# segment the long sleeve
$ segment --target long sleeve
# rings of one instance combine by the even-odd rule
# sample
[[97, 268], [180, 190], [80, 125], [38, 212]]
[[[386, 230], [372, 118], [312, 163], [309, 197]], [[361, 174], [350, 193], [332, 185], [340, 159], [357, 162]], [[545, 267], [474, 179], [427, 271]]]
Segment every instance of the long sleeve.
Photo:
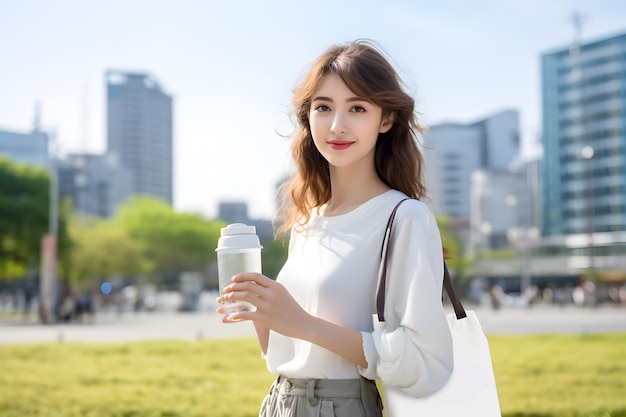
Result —
[[369, 367], [358, 369], [363, 376], [370, 379], [379, 378], [385, 383], [402, 389], [409, 394], [416, 397], [429, 395], [443, 386], [451, 374], [453, 367], [452, 341], [442, 302], [443, 259], [440, 235], [434, 216], [424, 203], [415, 200], [405, 202], [400, 206], [394, 224], [388, 262], [385, 313], [386, 326], [384, 331], [362, 332], [364, 353]]

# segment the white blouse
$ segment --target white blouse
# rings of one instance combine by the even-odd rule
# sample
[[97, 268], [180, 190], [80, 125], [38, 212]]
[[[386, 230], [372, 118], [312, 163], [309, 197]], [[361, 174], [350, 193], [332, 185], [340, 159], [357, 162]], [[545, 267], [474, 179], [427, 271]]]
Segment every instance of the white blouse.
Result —
[[443, 256], [440, 235], [434, 216], [425, 204], [414, 199], [402, 203], [395, 218], [388, 261], [386, 305], [385, 309], [386, 331], [372, 331], [372, 314], [376, 313], [375, 296], [382, 241], [388, 218], [396, 203], [407, 196], [397, 190], [391, 190], [370, 200], [348, 213], [330, 217], [316, 215], [314, 211], [305, 232], [292, 232], [288, 258], [277, 279], [308, 313], [362, 333], [363, 348], [368, 367], [362, 368], [332, 352], [306, 341], [292, 338], [270, 331], [266, 360], [269, 372], [294, 378], [339, 379], [358, 378], [360, 374], [369, 379], [379, 378], [388, 384], [399, 387], [416, 396], [426, 395], [437, 390], [448, 379], [453, 366], [451, 338], [442, 303]]

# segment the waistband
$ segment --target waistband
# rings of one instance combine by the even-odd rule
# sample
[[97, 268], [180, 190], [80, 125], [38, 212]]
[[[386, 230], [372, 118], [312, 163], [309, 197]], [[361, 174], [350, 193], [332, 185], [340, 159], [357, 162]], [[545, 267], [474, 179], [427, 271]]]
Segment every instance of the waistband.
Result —
[[273, 388], [277, 390], [281, 395], [305, 397], [309, 404], [315, 404], [318, 398], [333, 398], [356, 399], [362, 399], [369, 400], [372, 396], [371, 392], [369, 396], [365, 390], [377, 389], [374, 381], [363, 378], [355, 379], [310, 379], [288, 378], [280, 375], [275, 382]]

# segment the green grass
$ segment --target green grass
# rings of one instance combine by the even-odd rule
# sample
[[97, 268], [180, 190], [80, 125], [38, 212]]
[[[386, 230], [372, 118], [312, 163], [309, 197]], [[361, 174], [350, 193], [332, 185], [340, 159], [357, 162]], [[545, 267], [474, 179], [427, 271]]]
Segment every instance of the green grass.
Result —
[[620, 417], [626, 416], [626, 334], [613, 334], [609, 335], [590, 335], [568, 336], [564, 335], [522, 336], [490, 336], [489, 340], [497, 386], [503, 415], [521, 417], [567, 416]]
[[[226, 340], [138, 342], [128, 343], [66, 343], [0, 346], [0, 417], [40, 416], [53, 417], [101, 417], [256, 416], [260, 403], [273, 379], [267, 372], [255, 341], [251, 339]], [[513, 417], [575, 417], [582, 416], [605, 417], [626, 417], [626, 334], [611, 335], [565, 336], [490, 336], [489, 340], [503, 415]]]
[[13, 417], [24, 416], [71, 417], [75, 416], [112, 417], [159, 416], [164, 417], [191, 416], [257, 416], [260, 402], [274, 379], [267, 372], [255, 340], [185, 341], [83, 344], [76, 343], [0, 346], [0, 416]]

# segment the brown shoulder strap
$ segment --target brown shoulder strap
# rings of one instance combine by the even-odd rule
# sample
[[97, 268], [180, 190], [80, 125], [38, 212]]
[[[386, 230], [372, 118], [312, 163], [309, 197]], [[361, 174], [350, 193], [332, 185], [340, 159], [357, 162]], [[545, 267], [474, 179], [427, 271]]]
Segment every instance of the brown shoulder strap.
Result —
[[391, 235], [391, 230], [396, 213], [401, 203], [409, 199], [410, 198], [405, 198], [397, 203], [389, 217], [384, 236], [381, 252], [381, 260], [379, 268], [377, 288], [377, 296], [376, 303], [379, 322], [384, 322], [384, 311], [386, 288], [386, 278], [387, 262], [388, 248]]
[[467, 317], [465, 310], [460, 300], [457, 295], [452, 282], [447, 265], [444, 258], [444, 273], [443, 284], [446, 291], [451, 302], [456, 315], [457, 319], [461, 319]]
[[[410, 198], [405, 198], [397, 203], [392, 212], [389, 218], [386, 229], [381, 250], [381, 259], [378, 276], [378, 280], [376, 298], [377, 313], [379, 322], [385, 322], [384, 313], [386, 289], [386, 283], [387, 261], [392, 228], [397, 210], [401, 203]], [[444, 268], [443, 285], [453, 306], [457, 319], [461, 319], [467, 316], [462, 304], [455, 291], [446, 263], [444, 258]]]

